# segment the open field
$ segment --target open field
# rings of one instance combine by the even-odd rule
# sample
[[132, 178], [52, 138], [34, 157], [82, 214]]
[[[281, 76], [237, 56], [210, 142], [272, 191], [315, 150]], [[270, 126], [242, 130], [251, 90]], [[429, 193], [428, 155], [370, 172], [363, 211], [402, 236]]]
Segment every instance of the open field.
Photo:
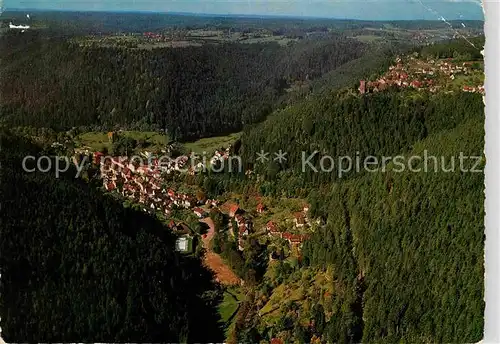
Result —
[[372, 43], [377, 41], [384, 40], [384, 38], [379, 36], [373, 35], [360, 35], [358, 36], [352, 37], [364, 43]]
[[225, 136], [208, 138], [201, 139], [193, 142], [183, 144], [187, 150], [192, 151], [196, 153], [201, 154], [204, 152], [211, 153], [218, 149], [224, 147], [224, 148], [232, 144], [236, 141], [241, 137], [241, 133], [236, 133]]
[[[139, 142], [140, 141], [144, 141], [144, 149], [149, 150], [155, 150], [164, 148], [168, 142], [168, 137], [157, 132], [126, 131], [123, 131], [116, 134], [123, 136], [132, 138]], [[102, 150], [104, 148], [111, 149], [112, 145], [111, 141], [108, 138], [108, 133], [104, 132], [89, 132], [78, 135], [75, 139], [76, 146], [81, 147], [88, 147], [94, 151]]]
[[239, 302], [243, 299], [243, 295], [240, 294], [240, 289], [235, 287], [231, 287], [224, 292], [224, 296], [223, 300], [219, 306], [219, 312], [222, 318], [222, 320], [226, 325], [230, 325], [228, 323], [234, 315], [237, 310], [239, 306]]
[[190, 46], [200, 46], [204, 44], [238, 43], [251, 44], [276, 42], [281, 45], [286, 45], [290, 42], [297, 41], [297, 39], [287, 38], [285, 36], [254, 33], [229, 32], [226, 30], [190, 30], [182, 32], [171, 32], [160, 35], [156, 38], [151, 39], [140, 34], [130, 35], [111, 35], [98, 37], [94, 36], [80, 37], [73, 41], [82, 46], [120, 47], [132, 49], [146, 49], [150, 50], [154, 48], [180, 48]]

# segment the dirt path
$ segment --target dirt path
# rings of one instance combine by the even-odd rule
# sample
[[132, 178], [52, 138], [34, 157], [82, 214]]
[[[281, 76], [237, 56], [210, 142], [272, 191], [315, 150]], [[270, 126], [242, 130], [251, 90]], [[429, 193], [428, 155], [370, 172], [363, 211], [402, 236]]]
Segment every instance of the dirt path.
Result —
[[219, 255], [211, 251], [207, 251], [205, 255], [204, 264], [216, 273], [216, 280], [222, 284], [227, 285], [241, 285], [241, 279], [237, 276], [235, 274], [225, 263]]
[[206, 252], [204, 260], [204, 264], [213, 271], [215, 272], [216, 276], [216, 280], [222, 284], [227, 285], [240, 285], [242, 281], [225, 263], [222, 258], [211, 250], [209, 245], [215, 234], [215, 225], [212, 219], [208, 218], [204, 218], [199, 221], [206, 224], [209, 226], [209, 230], [207, 234], [203, 235], [202, 239]]
[[200, 222], [207, 224], [209, 227], [209, 232], [202, 236], [203, 243], [205, 248], [208, 250], [209, 250], [209, 244], [213, 238], [215, 234], [215, 225], [212, 219], [208, 217], [207, 218], [201, 219]]

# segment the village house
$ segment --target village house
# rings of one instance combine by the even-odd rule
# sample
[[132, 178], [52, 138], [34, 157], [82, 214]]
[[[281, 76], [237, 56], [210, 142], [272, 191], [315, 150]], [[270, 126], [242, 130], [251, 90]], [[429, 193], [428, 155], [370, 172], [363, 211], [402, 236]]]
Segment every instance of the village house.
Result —
[[95, 152], [94, 155], [94, 164], [97, 165], [101, 165], [102, 161], [101, 163], [101, 158], [105, 156], [104, 153], [99, 152]]
[[275, 251], [272, 251], [269, 255], [269, 261], [271, 262], [276, 260], [281, 259], [281, 255]]
[[249, 235], [249, 230], [245, 223], [239, 225], [238, 229], [239, 233], [239, 238], [241, 238], [245, 237]]
[[198, 216], [200, 218], [206, 217], [205, 216], [205, 211], [201, 208], [194, 208], [193, 210], [194, 214]]
[[261, 214], [262, 213], [266, 210], [266, 207], [261, 203], [260, 202], [257, 206], [256, 211], [257, 209], [257, 213]]
[[112, 181], [108, 183], [105, 186], [106, 190], [108, 191], [112, 191], [116, 189], [116, 185], [115, 181]]
[[307, 236], [305, 235], [298, 234], [294, 234], [287, 232], [285, 234], [284, 232], [282, 238], [288, 241], [289, 245], [292, 246], [300, 247], [300, 246], [307, 238]]
[[219, 203], [217, 200], [210, 200], [210, 199], [206, 201], [205, 204], [206, 205], [208, 205], [212, 207], [217, 207]]
[[282, 234], [279, 230], [277, 224], [273, 221], [269, 221], [266, 226], [266, 229], [268, 233], [268, 236], [273, 237], [281, 237], [282, 235]]
[[241, 213], [241, 211], [238, 204], [231, 202], [225, 202], [221, 207], [221, 211], [226, 214], [230, 217], [233, 218], [239, 213]]
[[188, 253], [192, 252], [192, 236], [187, 234], [182, 236], [181, 236], [177, 239], [176, 244], [176, 250], [179, 252], [184, 253]]
[[300, 212], [294, 214], [294, 219], [295, 225], [297, 228], [301, 228], [305, 226], [306, 223], [304, 214]]

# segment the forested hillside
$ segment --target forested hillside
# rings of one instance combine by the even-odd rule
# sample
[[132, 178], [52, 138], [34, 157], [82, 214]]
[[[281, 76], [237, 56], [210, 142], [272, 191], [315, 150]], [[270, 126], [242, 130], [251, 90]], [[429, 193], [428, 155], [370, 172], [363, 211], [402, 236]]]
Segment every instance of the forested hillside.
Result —
[[[484, 190], [483, 159], [459, 161], [459, 155], [482, 157], [484, 141], [484, 105], [479, 94], [445, 93], [429, 94], [420, 92], [391, 90], [387, 92], [362, 96], [346, 91], [311, 98], [296, 105], [275, 113], [263, 123], [247, 128], [241, 140], [242, 153], [255, 173], [262, 177], [249, 183], [239, 178], [219, 180], [224, 189], [240, 189], [247, 193], [257, 192], [272, 197], [307, 197], [311, 207], [311, 217], [321, 219], [325, 223], [304, 244], [301, 264], [284, 261], [275, 266], [275, 277], [266, 279], [255, 291], [254, 298], [280, 305], [279, 298], [283, 297], [281, 309], [270, 312], [268, 305], [257, 312], [249, 304], [239, 328], [243, 340], [280, 338], [284, 339], [301, 338], [306, 342], [319, 339], [328, 342], [475, 342], [482, 338], [484, 304], [483, 299]], [[353, 169], [339, 177], [337, 165], [333, 171], [321, 172], [319, 161], [324, 154], [335, 158], [346, 156], [363, 161], [369, 155], [379, 157], [378, 172], [357, 171]], [[390, 162], [385, 171], [380, 171], [382, 157], [394, 157], [399, 155], [408, 161], [410, 157], [436, 156], [436, 172], [431, 159], [428, 172], [412, 172], [424, 167], [422, 160], [412, 161], [403, 172]], [[256, 152], [276, 152], [280, 149], [287, 152], [287, 160], [280, 164], [271, 160], [263, 165]], [[319, 152], [311, 164], [320, 171], [315, 173], [311, 168], [302, 171], [302, 151], [308, 156], [315, 151]], [[320, 285], [315, 285], [314, 275], [323, 276], [330, 282]], [[291, 301], [283, 296], [282, 286], [294, 296]], [[437, 47], [431, 51], [439, 54], [443, 48]], [[309, 285], [312, 291], [307, 292], [303, 285]], [[321, 294], [325, 287], [331, 291]]]
[[69, 342], [80, 341], [103, 342], [189, 342], [222, 341], [223, 337], [218, 323], [219, 317], [214, 307], [219, 297], [210, 272], [201, 266], [199, 259], [185, 257], [174, 251], [175, 237], [157, 220], [144, 213], [128, 209], [80, 180], [75, 180], [73, 170], [58, 180], [50, 173], [28, 173], [22, 170], [21, 160], [26, 155], [35, 155], [38, 149], [30, 144], [8, 134], [2, 133], [1, 209], [0, 244], [0, 264], [2, 276], [0, 287], [0, 313], [2, 317], [2, 337], [8, 342]]
[[1, 120], [9, 125], [47, 127], [59, 130], [67, 130], [76, 126], [107, 130], [114, 128], [148, 130], [168, 130], [171, 136], [178, 139], [194, 138], [241, 130], [244, 125], [261, 121], [279, 105], [288, 90], [296, 83], [316, 79], [351, 60], [361, 57], [367, 48], [363, 43], [334, 34], [327, 40], [307, 40], [283, 47], [277, 44], [237, 44], [207, 45], [175, 49], [167, 48], [148, 50], [94, 47], [84, 47], [56, 38], [46, 38], [42, 32], [28, 32], [22, 35], [8, 34], [0, 39], [2, 65], [0, 87], [2, 95]]
[[[337, 282], [350, 290], [350, 295], [334, 296], [342, 304], [347, 303], [353, 312], [334, 317], [325, 330], [330, 341], [357, 333], [363, 337], [352, 337], [351, 340], [396, 342], [401, 340], [411, 342], [475, 342], [481, 339], [483, 324], [483, 254], [484, 233], [483, 218], [484, 178], [482, 173], [461, 173], [458, 169], [454, 172], [402, 173], [372, 174], [347, 182], [313, 200], [314, 207], [327, 218], [327, 226], [307, 242], [304, 249], [305, 264], [317, 267], [333, 265]], [[408, 155], [423, 155], [426, 149], [430, 155], [446, 157], [446, 168], [451, 168], [451, 156], [458, 157], [460, 151], [467, 156], [481, 155], [484, 134], [483, 121], [479, 118], [467, 121], [456, 128], [432, 136], [418, 143]], [[356, 321], [349, 323], [344, 321], [352, 316]], [[413, 168], [424, 167], [421, 162]]]
[[[304, 295], [289, 301], [285, 298], [279, 312], [260, 317], [245, 307], [247, 321], [240, 323], [241, 339], [301, 338], [307, 343], [313, 338], [331, 342], [474, 342], [481, 339], [483, 324], [483, 243], [484, 158], [476, 167], [476, 172], [469, 171], [476, 165], [476, 160], [466, 160], [461, 171], [460, 155], [482, 157], [484, 141], [484, 124], [483, 103], [478, 95], [456, 94], [439, 94], [427, 97], [412, 99], [411, 93], [398, 92], [364, 97], [355, 96], [322, 98], [273, 115], [269, 120], [247, 131], [241, 140], [247, 158], [262, 150], [272, 152], [283, 149], [288, 152], [289, 160], [281, 166], [273, 162], [259, 170], [258, 161], [254, 168], [267, 179], [250, 185], [241, 180], [221, 181], [228, 188], [286, 197], [307, 196], [311, 207], [311, 217], [323, 219], [324, 223], [303, 246], [302, 263], [295, 265], [287, 260], [275, 267], [278, 276], [267, 280], [255, 292], [255, 298], [266, 301], [279, 299], [281, 282], [293, 295]], [[308, 152], [316, 151], [333, 156], [355, 156], [358, 150], [362, 159], [368, 155], [392, 157], [437, 156], [437, 172], [431, 160], [428, 172], [401, 171], [391, 162], [385, 172], [352, 172], [339, 179], [337, 172], [301, 173], [300, 153], [303, 149]], [[324, 274], [330, 282], [317, 286], [311, 276]], [[424, 167], [424, 162], [414, 161], [410, 166], [415, 170]], [[331, 291], [324, 295], [316, 289], [325, 287]], [[303, 285], [310, 285], [311, 291], [307, 292]]]

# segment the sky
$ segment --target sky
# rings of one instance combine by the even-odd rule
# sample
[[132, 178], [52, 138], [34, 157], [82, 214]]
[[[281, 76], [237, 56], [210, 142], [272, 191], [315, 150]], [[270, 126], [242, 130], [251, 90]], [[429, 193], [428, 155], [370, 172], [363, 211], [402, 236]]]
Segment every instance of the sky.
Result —
[[116, 11], [186, 12], [202, 14], [247, 15], [278, 15], [370, 20], [439, 20], [441, 16], [448, 20], [461, 19], [484, 20], [480, 0], [337, 0], [3, 0], [5, 9], [44, 9], [67, 10]]

